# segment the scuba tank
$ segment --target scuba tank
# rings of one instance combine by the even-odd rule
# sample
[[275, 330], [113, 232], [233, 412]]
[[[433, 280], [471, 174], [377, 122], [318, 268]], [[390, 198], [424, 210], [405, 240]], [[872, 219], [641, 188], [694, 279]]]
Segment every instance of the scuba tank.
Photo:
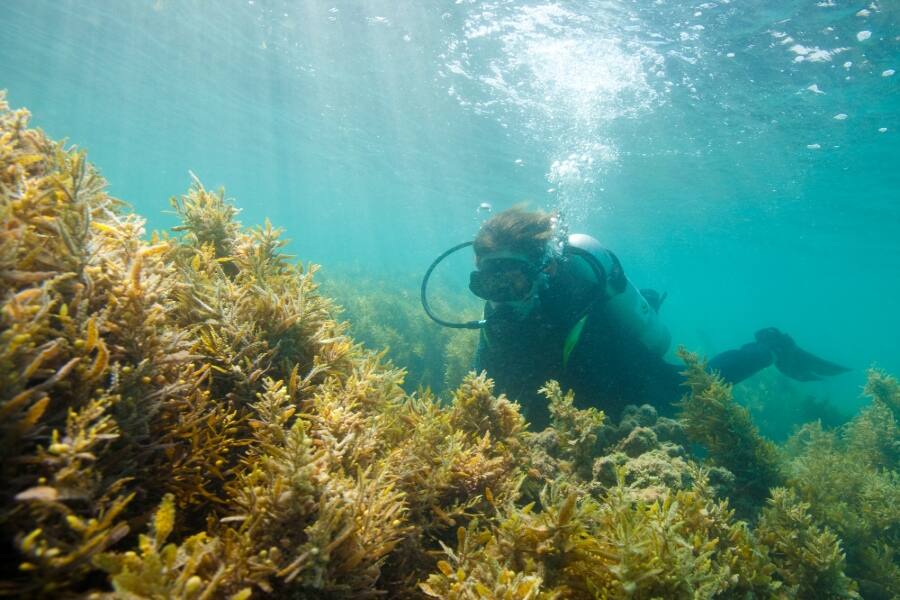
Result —
[[600, 301], [609, 315], [624, 331], [640, 341], [644, 346], [660, 357], [668, 350], [671, 340], [671, 335], [653, 307], [633, 283], [626, 277], [617, 257], [610, 251], [605, 248], [593, 237], [585, 234], [570, 234], [563, 250], [564, 253], [582, 258], [592, 271], [600, 287]]

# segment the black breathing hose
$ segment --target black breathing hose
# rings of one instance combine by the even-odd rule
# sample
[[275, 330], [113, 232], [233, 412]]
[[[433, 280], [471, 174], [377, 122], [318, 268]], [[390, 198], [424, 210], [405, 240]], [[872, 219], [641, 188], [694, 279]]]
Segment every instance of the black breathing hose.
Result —
[[481, 329], [485, 324], [487, 320], [482, 320], [462, 322], [450, 322], [437, 317], [432, 311], [428, 303], [426, 292], [429, 279], [436, 266], [451, 254], [463, 248], [473, 245], [474, 241], [468, 241], [456, 245], [442, 253], [434, 260], [426, 271], [421, 284], [421, 303], [427, 315], [438, 324], [448, 328], [461, 329]]

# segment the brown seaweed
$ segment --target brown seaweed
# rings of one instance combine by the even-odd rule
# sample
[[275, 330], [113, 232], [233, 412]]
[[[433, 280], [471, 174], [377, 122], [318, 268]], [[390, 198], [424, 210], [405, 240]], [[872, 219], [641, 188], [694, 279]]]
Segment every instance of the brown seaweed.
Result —
[[[658, 417], [651, 407], [629, 408], [617, 425], [595, 410], [577, 410], [572, 396], [552, 381], [544, 386], [554, 425], [542, 433], [529, 432], [515, 400], [496, 394], [486, 374], [469, 373], [457, 385], [411, 393], [402, 388], [405, 374], [379, 348], [367, 349], [350, 336], [335, 304], [318, 290], [316, 267], [284, 256], [282, 232], [270, 224], [248, 229], [237, 221], [238, 210], [222, 190], [209, 191], [195, 178], [184, 196], [171, 202], [182, 222], [171, 234], [145, 234], [142, 220], [105, 192], [105, 182], [81, 153], [28, 128], [28, 111], [11, 111], [0, 99], [0, 447], [3, 454], [0, 531], [11, 559], [0, 566], [0, 594], [37, 597], [95, 594], [131, 598], [364, 597], [529, 598], [855, 597], [857, 585], [873, 598], [898, 593], [897, 415], [900, 395], [896, 381], [878, 372], [869, 376], [873, 404], [838, 432], [809, 425], [788, 445], [785, 458], [757, 433], [746, 412], [731, 401], [729, 388], [687, 353], [689, 387], [681, 422]], [[426, 368], [447, 378], [461, 369], [444, 362]], [[706, 445], [708, 457], [690, 455], [687, 438]], [[374, 302], [370, 322], [382, 321]]]

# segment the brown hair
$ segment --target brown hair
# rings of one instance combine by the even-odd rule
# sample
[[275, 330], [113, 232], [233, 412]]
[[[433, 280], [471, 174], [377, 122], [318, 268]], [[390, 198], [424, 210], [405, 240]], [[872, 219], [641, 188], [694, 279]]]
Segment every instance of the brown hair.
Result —
[[529, 212], [519, 205], [494, 215], [482, 225], [475, 238], [474, 243], [475, 255], [479, 258], [487, 254], [501, 250], [507, 250], [524, 254], [534, 261], [539, 260], [545, 253], [548, 241], [554, 236], [554, 215], [541, 211]]

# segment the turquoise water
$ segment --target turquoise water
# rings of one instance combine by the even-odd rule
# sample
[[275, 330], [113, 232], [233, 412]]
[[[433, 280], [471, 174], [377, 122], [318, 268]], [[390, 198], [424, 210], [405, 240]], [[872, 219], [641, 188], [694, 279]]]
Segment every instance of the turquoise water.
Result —
[[190, 169], [210, 187], [224, 185], [242, 209], [245, 225], [269, 220], [288, 230], [293, 254], [331, 269], [362, 268], [390, 283], [422, 271], [439, 251], [473, 236], [479, 222], [478, 205], [488, 201], [496, 211], [519, 202], [561, 210], [571, 230], [592, 233], [617, 253], [635, 283], [669, 291], [663, 314], [677, 342], [712, 353], [749, 341], [756, 328], [775, 324], [821, 355], [858, 369], [827, 384], [808, 384], [809, 393], [855, 403], [866, 367], [875, 364], [900, 375], [900, 137], [900, 6], [891, 2], [790, 1], [728, 2], [435, 2], [113, 1], [7, 0], [0, 4], [0, 82], [13, 106], [28, 106], [38, 127], [85, 148], [110, 182], [111, 190], [148, 218], [148, 228], [169, 228], [168, 198], [187, 189]]

